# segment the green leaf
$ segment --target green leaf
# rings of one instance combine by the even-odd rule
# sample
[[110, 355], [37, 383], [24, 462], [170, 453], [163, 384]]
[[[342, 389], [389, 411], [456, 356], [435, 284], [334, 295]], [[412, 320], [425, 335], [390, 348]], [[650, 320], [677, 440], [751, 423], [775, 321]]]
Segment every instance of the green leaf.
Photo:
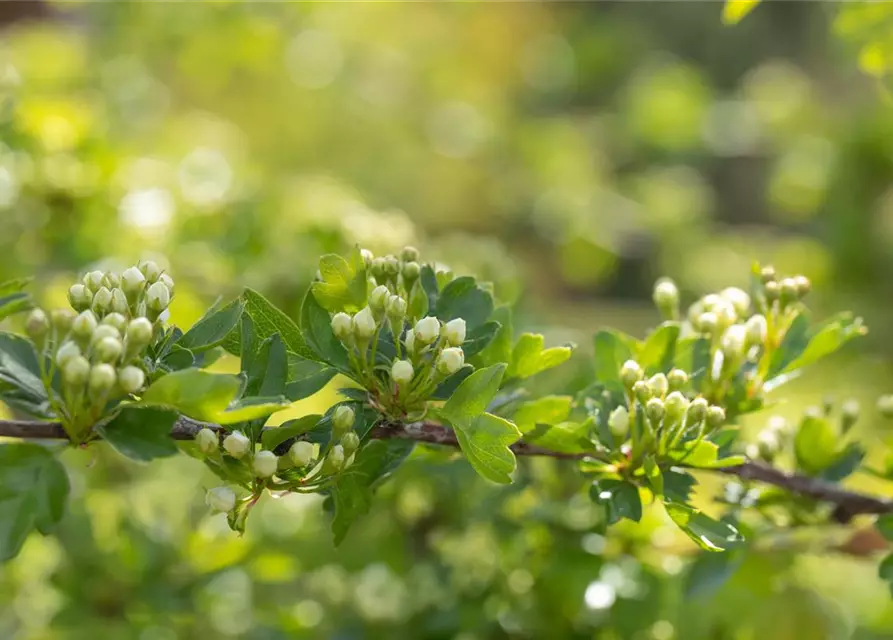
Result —
[[675, 357], [676, 346], [680, 331], [680, 324], [673, 322], [665, 322], [655, 329], [646, 339], [637, 352], [636, 360], [648, 375], [660, 372], [667, 372], [672, 368]]
[[243, 395], [248, 396], [261, 396], [265, 397], [285, 395], [289, 364], [285, 346], [277, 333], [263, 341], [247, 372], [247, 379]]
[[371, 504], [374, 487], [388, 474], [392, 472], [411, 452], [414, 442], [406, 440], [394, 439], [390, 440], [373, 440], [364, 445], [357, 454], [353, 464], [337, 476], [332, 490], [335, 512], [332, 525], [335, 546], [339, 545], [344, 539], [351, 525], [360, 517], [368, 512]]
[[572, 396], [559, 396], [547, 396], [519, 405], [512, 418], [520, 432], [525, 435], [536, 430], [538, 425], [553, 425], [566, 420], [570, 412], [573, 400]]
[[428, 311], [436, 309], [437, 300], [439, 295], [439, 287], [436, 275], [433, 269], [430, 265], [423, 265], [421, 269], [419, 281], [428, 298]]
[[24, 338], [10, 333], [0, 332], [0, 381], [6, 382], [18, 389], [31, 401], [38, 403], [47, 399], [46, 391], [41, 378], [37, 354], [32, 343]]
[[179, 451], [169, 433], [178, 417], [176, 411], [154, 407], [143, 407], [135, 405], [126, 405], [109, 422], [99, 425], [96, 430], [114, 449], [127, 458], [141, 462], [148, 462], [154, 459], [174, 455]]
[[[241, 297], [244, 313], [250, 317], [254, 326], [254, 332], [259, 343], [274, 334], [278, 333], [285, 344], [287, 350], [303, 357], [313, 359], [315, 354], [306, 343], [301, 331], [295, 322], [258, 292], [246, 287]], [[234, 329], [222, 344], [233, 355], [241, 355], [241, 333]]]
[[511, 422], [488, 413], [485, 413], [467, 422], [456, 422], [449, 420], [456, 432], [458, 442], [462, 451], [474, 469], [483, 477], [494, 482], [504, 484], [512, 483], [511, 474], [515, 469], [516, 459], [509, 446], [517, 441], [520, 435], [516, 427]]
[[466, 276], [453, 280], [446, 285], [440, 293], [435, 308], [435, 314], [437, 318], [445, 322], [457, 318], [461, 318], [465, 320], [468, 333], [472, 332], [489, 318], [493, 311], [493, 300], [491, 295], [486, 291], [478, 286], [474, 278]]
[[159, 362], [162, 368], [167, 371], [175, 371], [188, 368], [193, 366], [195, 362], [195, 357], [192, 351], [182, 347], [178, 344], [173, 344], [168, 352]]
[[295, 401], [309, 397], [321, 390], [337, 374], [336, 370], [322, 363], [307, 359], [292, 353], [288, 353], [288, 375], [285, 393], [289, 400]]
[[879, 566], [878, 573], [879, 577], [886, 582], [887, 582], [892, 596], [893, 594], [893, 553], [886, 556], [881, 562]]
[[696, 391], [700, 391], [702, 383], [709, 370], [711, 353], [709, 339], [702, 337], [691, 336], [677, 341], [675, 360], [675, 366], [690, 374], [691, 384]]
[[714, 443], [703, 440], [699, 442], [695, 441], [685, 443], [673, 450], [667, 452], [667, 457], [679, 464], [683, 464], [690, 467], [699, 468], [709, 468], [716, 463], [718, 455], [718, 447]]
[[0, 561], [5, 561], [17, 555], [29, 533], [36, 528], [42, 533], [48, 534], [64, 515], [65, 505], [70, 488], [67, 474], [61, 464], [48, 449], [35, 444], [18, 442], [0, 444]]
[[31, 309], [33, 304], [30, 294], [23, 292], [18, 292], [0, 296], [0, 321], [1, 321], [12, 315]]
[[770, 379], [783, 372], [803, 354], [809, 342], [809, 321], [805, 314], [799, 313], [790, 324], [778, 348], [773, 355], [766, 379]]
[[843, 450], [839, 452], [834, 463], [822, 471], [821, 476], [822, 478], [831, 482], [839, 482], [854, 472], [859, 466], [867, 453], [859, 444], [853, 443], [849, 443]]
[[723, 7], [722, 14], [722, 23], [729, 25], [733, 25], [739, 22], [759, 4], [760, 0], [726, 0]]
[[238, 299], [220, 309], [211, 309], [190, 328], [177, 342], [179, 346], [194, 352], [199, 352], [207, 350], [221, 344], [226, 338], [237, 326], [242, 315], [244, 307], [242, 300]]
[[466, 359], [473, 357], [489, 345], [498, 333], [500, 329], [499, 323], [490, 321], [479, 326], [468, 334], [465, 341], [462, 346]]
[[854, 319], [851, 313], [845, 312], [828, 319], [818, 327], [809, 340], [807, 346], [799, 356], [785, 366], [781, 373], [788, 372], [805, 367], [837, 351], [854, 338], [865, 335], [867, 331], [862, 323], [861, 318]]
[[559, 365], [569, 359], [572, 351], [571, 346], [544, 348], [544, 337], [540, 334], [525, 333], [520, 336], [512, 352], [511, 364], [506, 373], [506, 379], [518, 378], [523, 379], [528, 378], [536, 374]]
[[663, 476], [660, 467], [655, 461], [653, 457], [649, 456], [645, 460], [643, 468], [648, 483], [655, 495], [659, 496], [664, 494], [664, 487]]
[[14, 293], [20, 292], [28, 286], [33, 281], [33, 277], [25, 277], [23, 278], [19, 278], [7, 280], [0, 283], [0, 296], [5, 296]]
[[838, 456], [838, 437], [834, 428], [826, 419], [815, 416], [805, 416], [802, 420], [794, 439], [795, 456], [799, 467], [809, 474], [818, 474], [834, 463]]
[[466, 363], [465, 365], [441, 383], [437, 387], [430, 397], [431, 400], [445, 400], [449, 398], [463, 381], [473, 373], [474, 367]]
[[684, 503], [689, 500], [692, 490], [696, 482], [695, 478], [688, 473], [683, 471], [671, 469], [665, 469], [663, 472], [664, 497], [669, 500], [680, 503]]
[[274, 450], [282, 443], [292, 438], [295, 438], [308, 432], [318, 425], [322, 417], [319, 415], [308, 415], [297, 419], [289, 420], [274, 428], [267, 428], [263, 433], [261, 441], [264, 450]]
[[633, 350], [630, 346], [629, 340], [625, 339], [619, 333], [612, 330], [599, 330], [594, 336], [595, 360], [595, 374], [596, 380], [604, 384], [611, 384], [622, 385], [620, 378], [620, 370], [624, 362], [632, 358]]
[[893, 542], [893, 513], [879, 516], [875, 524], [876, 527], [886, 540]]
[[[331, 318], [328, 312], [320, 306], [312, 292], [308, 291], [303, 301], [301, 313], [302, 328], [307, 345], [312, 351], [311, 359], [318, 359], [330, 365], [343, 372], [350, 372], [349, 360], [347, 353], [340, 341], [335, 336], [331, 327]], [[303, 356], [301, 352], [295, 352]]]
[[498, 322], [500, 326], [493, 339], [477, 356], [476, 362], [482, 367], [500, 363], [507, 363], [511, 361], [513, 346], [513, 328], [511, 307], [503, 306], [495, 309], [492, 317], [493, 321]]
[[593, 481], [589, 491], [591, 499], [596, 503], [602, 505], [606, 508], [606, 517], [608, 524], [613, 524], [624, 518], [637, 522], [641, 520], [643, 509], [638, 487], [624, 480], [609, 478]]
[[715, 520], [704, 514], [700, 511], [688, 505], [667, 500], [664, 505], [668, 514], [677, 526], [702, 548], [708, 551], [717, 552], [734, 547], [742, 543], [744, 539], [736, 528], [729, 523]]
[[690, 567], [685, 582], [685, 597], [696, 597], [702, 595], [712, 595], [733, 576], [742, 563], [743, 557], [740, 552], [732, 552], [724, 553], [707, 553], [699, 554]]
[[440, 411], [446, 417], [452, 421], [467, 422], [483, 414], [498, 391], [501, 380], [505, 371], [505, 365], [495, 365], [484, 369], [478, 370], [466, 378], [447, 401]]
[[335, 254], [329, 254], [322, 256], [319, 262], [319, 270], [321, 281], [312, 283], [311, 288], [314, 297], [321, 307], [332, 313], [344, 311], [354, 313], [365, 307], [367, 294], [367, 280], [364, 262], [358, 248], [354, 248], [350, 262]]
[[521, 404], [513, 416], [513, 421], [524, 436], [525, 441], [557, 452], [573, 454], [591, 451], [595, 448], [590, 438], [593, 423], [591, 419], [580, 422], [566, 421], [571, 409], [572, 396], [547, 396], [537, 400]]
[[408, 303], [408, 317], [416, 319], [420, 319], [428, 315], [429, 303], [428, 295], [424, 289], [421, 280], [416, 280], [410, 292]]
[[145, 391], [139, 404], [144, 405], [157, 405], [171, 408], [193, 419], [225, 425], [265, 417], [288, 406], [287, 399], [243, 399], [238, 403], [233, 403], [240, 391], [242, 383], [240, 376], [225, 374], [216, 374], [196, 369], [187, 369], [169, 374], [157, 380]]

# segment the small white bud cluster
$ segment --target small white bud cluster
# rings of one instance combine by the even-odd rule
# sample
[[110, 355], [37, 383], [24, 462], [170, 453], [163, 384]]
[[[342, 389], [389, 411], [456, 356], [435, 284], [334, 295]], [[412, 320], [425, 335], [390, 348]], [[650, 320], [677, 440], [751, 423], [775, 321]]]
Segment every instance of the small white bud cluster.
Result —
[[168, 308], [174, 293], [174, 280], [161, 270], [155, 262], [148, 261], [139, 265], [128, 268], [123, 273], [92, 271], [84, 275], [81, 282], [69, 287], [68, 298], [72, 308], [79, 312], [90, 310], [100, 319], [108, 314], [115, 313], [128, 319], [147, 315], [153, 321], [160, 317]]
[[811, 282], [805, 275], [797, 275], [779, 279], [774, 267], [768, 266], [761, 269], [761, 279], [763, 287], [762, 293], [768, 303], [774, 306], [776, 302], [779, 310], [783, 311], [787, 306], [801, 301], [811, 290]]
[[773, 416], [762, 430], [758, 433], [756, 442], [748, 445], [745, 451], [748, 456], [753, 459], [760, 459], [771, 463], [790, 441], [792, 433], [790, 424], [781, 416]]

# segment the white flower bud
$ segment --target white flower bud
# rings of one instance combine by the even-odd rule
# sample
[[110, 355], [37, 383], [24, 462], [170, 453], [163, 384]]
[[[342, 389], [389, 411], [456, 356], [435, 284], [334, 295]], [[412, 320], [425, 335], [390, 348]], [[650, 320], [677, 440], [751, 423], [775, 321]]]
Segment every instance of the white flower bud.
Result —
[[102, 315], [111, 310], [112, 300], [112, 295], [110, 290], [105, 287], [101, 287], [94, 295], [91, 307], [93, 311], [99, 315]]
[[413, 262], [418, 261], [420, 255], [419, 250], [411, 246], [407, 246], [402, 249], [401, 255], [401, 259], [405, 262]]
[[666, 395], [669, 385], [667, 377], [662, 373], [657, 373], [648, 380], [647, 384], [653, 396], [661, 398]]
[[332, 331], [336, 338], [343, 342], [349, 339], [352, 334], [352, 320], [350, 316], [342, 311], [334, 315], [331, 322]]
[[612, 411], [608, 419], [608, 425], [611, 432], [616, 438], [625, 438], [628, 432], [630, 419], [628, 409], [624, 406], [620, 406]]
[[110, 363], [113, 362], [119, 358], [123, 350], [123, 346], [119, 338], [112, 337], [105, 337], [94, 344], [93, 349], [94, 358], [100, 362]]
[[154, 261], [147, 261], [140, 265], [139, 269], [143, 274], [148, 282], [152, 283], [156, 282], [161, 274], [161, 270]]
[[360, 250], [360, 254], [366, 268], [369, 268], [374, 258], [374, 254], [369, 250], [364, 248]]
[[416, 261], [405, 262], [402, 268], [402, 274], [405, 282], [411, 283], [418, 279], [421, 269], [420, 265]]
[[747, 337], [747, 345], [752, 346], [762, 345], [766, 343], [768, 328], [765, 316], [758, 314], [749, 318], [745, 324]]
[[703, 313], [698, 317], [696, 327], [701, 332], [710, 334], [714, 332], [718, 325], [718, 321], [716, 313], [708, 311]]
[[44, 311], [40, 308], [36, 308], [31, 311], [26, 320], [25, 325], [25, 330], [28, 336], [36, 342], [42, 339], [48, 332], [50, 328], [50, 322], [48, 317]]
[[365, 307], [353, 317], [353, 331], [356, 337], [361, 340], [368, 340], [375, 334], [377, 327], [376, 321], [369, 306]]
[[655, 305], [664, 317], [668, 319], [674, 319], [678, 316], [679, 304], [679, 291], [674, 281], [668, 278], [662, 278], [655, 283], [652, 297]]
[[464, 351], [459, 347], [450, 347], [443, 350], [439, 356], [436, 364], [438, 372], [445, 375], [451, 375], [459, 370], [464, 364]]
[[64, 336], [68, 333], [77, 314], [72, 309], [66, 308], [59, 308], [51, 311], [50, 316], [52, 325], [60, 338]]
[[127, 327], [126, 335], [129, 342], [140, 347], [147, 346], [152, 339], [153, 329], [152, 324], [147, 318], [141, 317], [131, 321]]
[[68, 362], [81, 355], [81, 351], [77, 344], [71, 341], [67, 341], [58, 348], [56, 355], [56, 363], [61, 370], [64, 370]]
[[391, 370], [391, 376], [395, 383], [402, 385], [410, 383], [414, 374], [413, 366], [411, 362], [407, 360], [398, 360], [393, 363]]
[[122, 316], [126, 316], [129, 312], [129, 305], [125, 294], [122, 289], [116, 288], [111, 291], [111, 303], [110, 307], [111, 311], [116, 313]]
[[349, 405], [339, 405], [332, 414], [332, 420], [334, 431], [338, 434], [342, 434], [353, 427], [355, 420], [355, 412]]
[[648, 400], [645, 407], [646, 414], [652, 423], [660, 423], [665, 414], [665, 409], [663, 401], [659, 398], [654, 397]]
[[418, 321], [414, 329], [415, 338], [421, 345], [426, 346], [435, 341], [439, 336], [441, 329], [440, 321], [436, 317], [428, 316]]
[[133, 366], [126, 366], [118, 371], [118, 379], [121, 389], [128, 394], [136, 394], [142, 389], [145, 383], [145, 373], [139, 367]]
[[680, 419], [686, 412], [689, 406], [689, 402], [685, 395], [678, 391], [674, 391], [668, 394], [664, 402], [664, 406], [668, 420], [675, 422]]
[[731, 304], [735, 312], [739, 317], [747, 315], [750, 307], [751, 301], [749, 294], [737, 287], [727, 287], [719, 295]]
[[91, 290], [83, 284], [74, 284], [69, 288], [68, 295], [68, 299], [71, 307], [77, 311], [83, 311], [89, 308], [93, 299], [93, 295]]
[[369, 296], [368, 304], [371, 309], [380, 313], [384, 312], [390, 295], [389, 289], [384, 285], [379, 285], [373, 289]]
[[781, 448], [781, 441], [777, 431], [770, 429], [764, 429], [758, 434], [757, 441], [757, 455], [767, 461], [772, 461]]
[[811, 288], [811, 284], [810, 280], [806, 277], [802, 275], [798, 275], [794, 277], [794, 281], [796, 285], [797, 295], [799, 298], [803, 298], [805, 296], [810, 292]]
[[702, 397], [698, 397], [691, 401], [687, 414], [687, 422], [689, 426], [700, 422], [705, 419], [709, 405], [706, 399]]
[[408, 306], [406, 300], [398, 295], [391, 295], [388, 300], [386, 310], [387, 316], [397, 322], [402, 321], [406, 314]]
[[147, 308], [157, 313], [164, 311], [170, 305], [170, 291], [162, 282], [155, 282], [149, 286], [146, 296], [146, 300]]
[[406, 333], [404, 339], [404, 344], [408, 353], [413, 355], [415, 346], [415, 333], [413, 329], [409, 329]]
[[345, 458], [344, 447], [339, 444], [333, 447], [329, 452], [326, 459], [327, 466], [333, 471], [339, 471], [344, 466]]
[[104, 272], [96, 270], [85, 274], [82, 280], [83, 284], [92, 291], [97, 291], [104, 286], [103, 279], [104, 281]]
[[707, 423], [710, 428], [718, 428], [725, 420], [725, 412], [723, 408], [719, 406], [713, 405], [708, 408], [706, 416]]
[[203, 428], [195, 435], [195, 440], [199, 449], [203, 454], [208, 455], [214, 454], [219, 449], [219, 440], [217, 434], [209, 428]]
[[727, 328], [722, 337], [721, 341], [721, 345], [724, 355], [728, 358], [736, 358], [743, 355], [747, 342], [747, 330], [744, 324], [734, 324]]
[[304, 467], [310, 464], [314, 458], [315, 448], [312, 443], [305, 441], [296, 441], [291, 447], [289, 451], [289, 456], [294, 465], [300, 467]]
[[715, 315], [717, 320], [717, 327], [723, 329], [734, 323], [737, 319], [737, 314], [732, 304], [724, 298], [720, 298], [713, 306], [712, 311]]
[[340, 442], [344, 450], [346, 455], [351, 455], [359, 448], [360, 442], [359, 436], [354, 431], [350, 431], [345, 433]]
[[102, 339], [109, 338], [120, 339], [120, 333], [117, 328], [116, 328], [110, 324], [106, 324], [99, 324], [93, 332], [91, 341], [94, 345], [99, 343]]
[[101, 282], [102, 286], [105, 286], [111, 290], [113, 290], [120, 287], [121, 279], [119, 275], [113, 272], [108, 272], [104, 274]]
[[146, 284], [146, 276], [136, 267], [131, 267], [122, 272], [121, 285], [122, 290], [132, 299], [141, 293]]
[[643, 376], [643, 372], [638, 363], [633, 360], [627, 360], [621, 367], [619, 374], [622, 381], [626, 387], [632, 387], [637, 382], [641, 380]]
[[73, 320], [71, 332], [77, 337], [83, 339], [89, 339], [93, 334], [97, 327], [97, 323], [96, 316], [89, 310], [84, 310]]
[[112, 312], [104, 317], [100, 323], [100, 325], [108, 325], [114, 327], [118, 332], [119, 337], [126, 331], [128, 323], [124, 315], [116, 312]]
[[272, 451], [262, 450], [255, 455], [252, 465], [254, 473], [260, 478], [267, 478], [272, 476], [276, 473], [278, 466], [278, 457]]
[[165, 273], [163, 273], [159, 276], [158, 281], [165, 285], [168, 289], [170, 293], [171, 298], [173, 298], [175, 290], [175, 283], [172, 277]]
[[464, 319], [460, 318], [456, 318], [447, 322], [444, 327], [444, 334], [448, 343], [452, 346], [460, 346], [464, 343], [466, 336], [466, 323]]
[[688, 374], [684, 371], [675, 367], [669, 373], [667, 377], [670, 390], [677, 390], [683, 388], [688, 382]]
[[103, 363], [93, 366], [90, 371], [88, 387], [91, 393], [98, 395], [104, 394], [111, 390], [115, 385], [117, 381], [115, 369], [109, 364]]
[[217, 512], [227, 513], [231, 511], [235, 508], [236, 500], [236, 495], [229, 487], [221, 486], [209, 490], [206, 495], [206, 504]]
[[239, 459], [248, 453], [251, 447], [251, 442], [249, 438], [244, 435], [241, 431], [235, 431], [226, 436], [223, 442], [223, 447], [226, 452], [233, 457]]
[[77, 355], [70, 358], [62, 369], [63, 379], [66, 384], [75, 387], [81, 387], [86, 383], [90, 372], [90, 365], [86, 358], [80, 355]]

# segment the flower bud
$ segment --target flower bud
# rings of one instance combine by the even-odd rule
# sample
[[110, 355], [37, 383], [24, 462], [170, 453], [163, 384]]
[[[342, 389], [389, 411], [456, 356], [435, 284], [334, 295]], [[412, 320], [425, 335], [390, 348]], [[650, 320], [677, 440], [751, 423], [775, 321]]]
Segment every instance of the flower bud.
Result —
[[111, 291], [105, 287], [100, 287], [94, 295], [91, 306], [92, 310], [98, 315], [103, 315], [111, 310], [112, 298]]
[[464, 364], [464, 351], [459, 347], [450, 347], [443, 350], [439, 356], [436, 365], [438, 372], [444, 375], [451, 375], [457, 372]]
[[122, 289], [116, 288], [111, 290], [111, 302], [110, 307], [111, 311], [123, 317], [129, 314], [129, 304], [125, 294]]
[[765, 283], [764, 286], [764, 292], [766, 297], [769, 302], [773, 301], [779, 298], [780, 294], [780, 286], [778, 282], [773, 280]]
[[689, 378], [686, 372], [678, 368], [674, 368], [667, 375], [669, 389], [672, 391], [679, 390], [685, 387]]
[[401, 255], [401, 259], [405, 262], [417, 262], [420, 256], [419, 250], [411, 246], [407, 246], [402, 249]]
[[97, 396], [103, 395], [109, 392], [115, 386], [117, 379], [115, 369], [109, 364], [103, 363], [93, 366], [90, 372], [88, 386], [91, 393]]
[[345, 457], [344, 447], [339, 444], [332, 447], [326, 458], [325, 465], [326, 470], [330, 472], [330, 473], [339, 471], [344, 467]]
[[407, 301], [398, 295], [393, 295], [389, 297], [387, 304], [386, 313], [393, 323], [402, 327], [402, 323], [407, 311]]
[[670, 320], [676, 319], [679, 314], [679, 291], [674, 281], [668, 278], [661, 278], [655, 285], [653, 291], [653, 301], [663, 317]]
[[418, 262], [411, 261], [404, 263], [402, 270], [402, 274], [405, 282], [411, 283], [418, 279], [420, 275], [421, 268]]
[[237, 430], [226, 436], [223, 441], [223, 448], [232, 457], [239, 459], [245, 456], [251, 450], [251, 442], [249, 438], [245, 436], [242, 432]]
[[62, 369], [63, 379], [65, 383], [73, 387], [82, 387], [87, 381], [90, 371], [90, 365], [86, 358], [80, 355], [75, 355], [68, 360]]
[[723, 408], [719, 406], [713, 405], [708, 408], [706, 416], [707, 424], [709, 428], [714, 429], [720, 427], [725, 420], [725, 412]]
[[[142, 389], [145, 383], [145, 374], [143, 370], [133, 365], [124, 367], [118, 371], [118, 377], [119, 385], [124, 392], [128, 394], [136, 394]], [[216, 435], [215, 442], [216, 444]]]
[[106, 272], [103, 276], [101, 282], [101, 286], [105, 286], [111, 290], [113, 290], [120, 287], [121, 279], [119, 275], [113, 272]]
[[379, 314], [384, 312], [387, 305], [390, 294], [389, 289], [384, 285], [377, 285], [370, 294], [368, 304], [371, 309]]
[[619, 439], [625, 439], [628, 433], [630, 418], [628, 410], [625, 406], [619, 406], [610, 413], [608, 420], [608, 425], [612, 434]]
[[353, 326], [353, 332], [356, 338], [363, 340], [369, 340], [375, 334], [377, 327], [377, 323], [369, 306], [366, 306], [352, 318]]
[[409, 354], [414, 354], [415, 342], [415, 333], [413, 329], [409, 329], [406, 333], [404, 339], [404, 344], [406, 349]]
[[797, 297], [801, 299], [807, 295], [811, 290], [811, 284], [810, 280], [806, 277], [802, 275], [798, 275], [793, 278], [796, 288]]
[[124, 315], [116, 312], [112, 312], [104, 317], [100, 323], [100, 325], [106, 325], [114, 327], [118, 332], [118, 336], [123, 335], [127, 328], [128, 324]]
[[758, 434], [757, 443], [757, 451], [759, 456], [768, 462], [771, 462], [780, 450], [781, 444], [777, 430], [765, 429]]
[[797, 282], [792, 278], [785, 278], [780, 283], [780, 296], [781, 304], [784, 305], [797, 299], [798, 298], [797, 289]]
[[348, 405], [341, 404], [336, 408], [332, 415], [332, 419], [333, 429], [336, 434], [342, 434], [351, 429], [355, 422], [355, 411]]
[[154, 261], [146, 261], [139, 266], [139, 270], [143, 273], [148, 283], [152, 283], [156, 282], [161, 274], [161, 270]]
[[172, 277], [166, 273], [162, 273], [157, 280], [166, 286], [170, 294], [171, 298], [173, 298], [175, 290], [175, 283]]
[[745, 324], [746, 336], [746, 344], [751, 347], [765, 344], [768, 330], [766, 317], [760, 314], [758, 314], [749, 318]]
[[712, 334], [716, 329], [718, 325], [718, 319], [716, 313], [709, 311], [701, 314], [697, 320], [697, 329], [703, 333]]
[[848, 432], [858, 420], [860, 413], [860, 404], [855, 400], [851, 399], [843, 403], [841, 407], [841, 429], [843, 433]]
[[217, 452], [219, 447], [219, 439], [217, 434], [209, 428], [203, 428], [195, 435], [195, 440], [198, 447], [201, 452], [206, 455], [211, 455]]
[[669, 385], [667, 377], [662, 373], [657, 373], [649, 379], [647, 383], [650, 390], [655, 397], [662, 398], [666, 395]]
[[385, 279], [387, 275], [387, 270], [385, 260], [381, 257], [377, 257], [372, 260], [370, 270], [374, 278], [380, 281]]
[[352, 320], [350, 316], [343, 312], [338, 312], [333, 317], [331, 323], [332, 331], [336, 338], [343, 342], [348, 341], [352, 334]]
[[751, 301], [749, 294], [737, 287], [727, 287], [719, 295], [731, 304], [737, 316], [745, 316], [748, 312], [750, 307]]
[[60, 346], [56, 353], [55, 361], [60, 370], [64, 370], [67, 364], [75, 358], [81, 356], [81, 351], [77, 344], [71, 341], [67, 341]]
[[685, 395], [678, 391], [674, 391], [668, 394], [664, 402], [664, 406], [667, 418], [670, 422], [675, 423], [679, 421], [685, 414], [689, 406], [689, 402]]
[[635, 383], [632, 388], [633, 395], [643, 404], [653, 397], [653, 393], [645, 380], [640, 380]]
[[99, 324], [94, 331], [91, 337], [91, 342], [95, 345], [105, 338], [112, 338], [120, 340], [120, 332], [113, 326], [109, 324]]
[[893, 394], [889, 394], [878, 397], [876, 408], [883, 418], [893, 418]]
[[92, 291], [98, 291], [103, 286], [104, 272], [96, 270], [85, 274], [82, 280], [83, 284]]
[[252, 463], [252, 468], [257, 477], [262, 478], [268, 478], [274, 475], [278, 468], [278, 457], [272, 451], [262, 450], [257, 452]]
[[687, 414], [687, 421], [688, 425], [696, 424], [704, 420], [706, 417], [709, 405], [707, 400], [702, 397], [698, 397], [691, 401]]
[[360, 250], [360, 254], [364, 264], [367, 269], [369, 268], [371, 264], [374, 257], [373, 253], [369, 250], [364, 248]]
[[289, 450], [289, 456], [294, 465], [300, 467], [304, 467], [311, 463], [314, 457], [315, 449], [314, 445], [312, 443], [305, 441], [298, 441], [293, 444]]
[[119, 339], [112, 337], [105, 337], [94, 344], [93, 349], [94, 358], [100, 362], [110, 363], [113, 362], [119, 358], [123, 350], [123, 345]]
[[627, 360], [621, 367], [619, 374], [620, 374], [620, 378], [626, 388], [630, 388], [637, 382], [642, 380], [644, 374], [638, 363], [633, 360]]
[[91, 290], [82, 284], [74, 284], [69, 288], [68, 295], [68, 299], [71, 307], [77, 311], [83, 311], [89, 308], [92, 302], [93, 296]]
[[760, 274], [761, 282], [764, 284], [775, 281], [777, 276], [776, 271], [774, 267], [770, 265], [761, 268]]
[[415, 334], [415, 338], [422, 346], [426, 346], [434, 342], [439, 336], [441, 329], [440, 322], [436, 317], [428, 316], [418, 321], [414, 330]]
[[390, 277], [395, 277], [399, 272], [400, 268], [400, 264], [397, 258], [393, 255], [385, 256], [385, 270], [386, 274]]
[[393, 363], [391, 370], [391, 376], [395, 383], [399, 385], [404, 385], [410, 383], [414, 374], [413, 366], [411, 362], [407, 360], [398, 360]]
[[146, 276], [136, 267], [131, 267], [122, 272], [121, 283], [121, 287], [130, 300], [138, 296], [142, 291], [146, 284]]
[[649, 399], [645, 408], [646, 414], [650, 421], [654, 424], [661, 422], [665, 413], [665, 409], [663, 401], [657, 397]]
[[97, 327], [97, 321], [95, 316], [92, 311], [86, 310], [80, 313], [73, 321], [71, 331], [73, 335], [81, 339], [86, 340], [90, 339]]
[[460, 318], [451, 320], [445, 324], [443, 333], [448, 343], [452, 346], [460, 346], [464, 343], [466, 336], [466, 323], [464, 319]]
[[140, 348], [149, 344], [152, 339], [153, 329], [152, 324], [147, 318], [141, 317], [131, 321], [127, 327], [126, 334], [128, 342]]
[[737, 314], [732, 304], [727, 300], [723, 298], [720, 298], [713, 307], [712, 310], [716, 317], [717, 321], [716, 325], [718, 330], [723, 330], [733, 324], [737, 319]]
[[147, 291], [146, 298], [147, 308], [159, 314], [165, 310], [170, 305], [170, 292], [164, 284], [157, 281], [150, 285]]
[[734, 324], [727, 328], [722, 337], [721, 342], [721, 347], [726, 358], [732, 359], [741, 357], [744, 353], [747, 341], [747, 331], [745, 325], [741, 324]]
[[346, 455], [351, 455], [359, 448], [360, 442], [359, 436], [353, 431], [345, 433], [340, 442]]
[[31, 311], [26, 320], [25, 325], [25, 331], [30, 338], [36, 343], [41, 342], [50, 329], [50, 322], [45, 312], [41, 308], [36, 308]]
[[236, 495], [229, 487], [221, 486], [209, 490], [206, 495], [206, 504], [213, 510], [217, 512], [227, 513], [231, 511], [235, 508], [236, 500]]

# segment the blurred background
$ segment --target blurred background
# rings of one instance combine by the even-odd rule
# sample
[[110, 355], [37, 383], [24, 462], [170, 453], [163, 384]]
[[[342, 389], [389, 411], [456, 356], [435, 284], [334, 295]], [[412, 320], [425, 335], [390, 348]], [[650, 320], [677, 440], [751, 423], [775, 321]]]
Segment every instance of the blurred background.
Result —
[[[178, 280], [172, 321], [187, 328], [218, 295], [234, 297], [249, 284], [295, 315], [319, 255], [357, 242], [379, 253], [415, 244], [430, 258], [494, 282], [499, 299], [518, 304], [519, 326], [581, 345], [571, 364], [537, 382], [542, 392], [585, 386], [592, 333], [607, 324], [638, 335], [659, 320], [650, 303], [651, 285], [660, 274], [674, 277], [689, 299], [721, 286], [744, 284], [754, 259], [812, 278], [817, 316], [848, 307], [863, 315], [872, 333], [844, 355], [795, 383], [778, 413], [793, 418], [828, 392], [867, 403], [893, 386], [893, 112], [885, 77], [893, 59], [893, 4], [764, 3], [735, 28], [721, 25], [719, 3], [474, 4], [57, 3], [0, 3], [0, 280], [36, 274], [34, 291], [45, 304], [62, 304], [69, 283], [84, 270], [153, 258]], [[599, 533], [599, 518], [575, 472], [549, 460], [523, 460], [516, 485], [495, 488], [445, 452], [419, 450], [379, 492], [371, 514], [334, 550], [319, 498], [299, 496], [262, 503], [242, 539], [202, 505], [215, 479], [185, 455], [139, 468], [98, 447], [66, 454], [75, 499], [57, 537], [31, 537], [20, 557], [0, 568], [0, 637], [18, 640], [234, 638], [273, 640], [288, 638], [546, 638], [760, 640], [893, 637], [893, 601], [878, 578], [874, 547], [835, 527], [772, 537], [732, 561], [705, 559], [652, 508], [641, 524]], [[890, 438], [868, 410], [858, 432], [879, 460]], [[290, 410], [296, 415], [323, 410], [335, 400], [335, 384]], [[855, 487], [890, 494], [890, 484], [856, 475]], [[710, 508], [713, 483], [700, 492]]]

